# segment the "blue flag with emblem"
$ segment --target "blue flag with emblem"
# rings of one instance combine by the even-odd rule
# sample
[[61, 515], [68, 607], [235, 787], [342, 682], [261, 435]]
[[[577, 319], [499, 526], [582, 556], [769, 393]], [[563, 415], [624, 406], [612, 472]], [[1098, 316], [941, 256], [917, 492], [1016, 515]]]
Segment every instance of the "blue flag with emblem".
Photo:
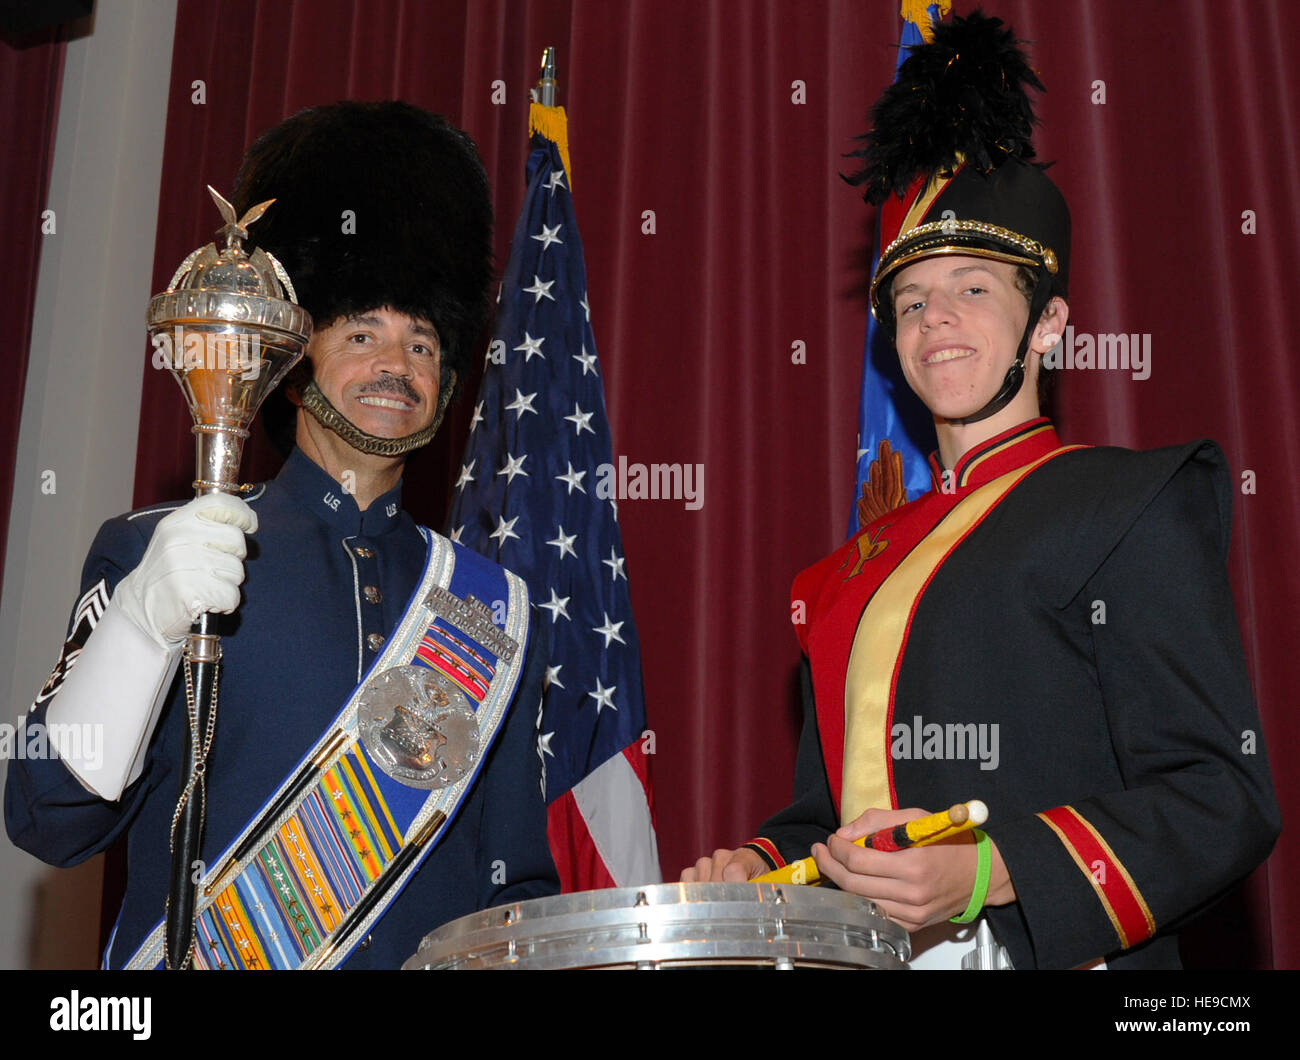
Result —
[[[932, 416], [906, 383], [891, 338], [877, 324], [873, 315], [868, 316], [864, 347], [854, 499], [850, 509], [849, 532], [850, 538], [863, 527], [859, 502], [873, 474], [881, 475], [887, 461], [901, 461], [902, 484], [910, 501], [926, 491], [931, 484], [927, 453], [936, 446]], [[909, 49], [929, 39], [931, 26], [950, 10], [950, 0], [929, 4], [908, 0], [902, 4], [903, 27], [894, 75], [908, 58]], [[873, 274], [882, 249], [877, 244], [873, 258]]]
[[564, 110], [534, 103], [530, 110], [531, 149], [526, 170], [527, 190], [498, 301], [498, 314], [449, 520], [449, 537], [492, 558], [525, 579], [550, 635], [552, 649], [538, 731], [551, 848], [565, 891], [660, 881], [646, 757], [653, 749], [653, 734], [646, 730], [640, 658], [612, 483], [612, 445], [590, 316], [584, 258], [573, 207]]

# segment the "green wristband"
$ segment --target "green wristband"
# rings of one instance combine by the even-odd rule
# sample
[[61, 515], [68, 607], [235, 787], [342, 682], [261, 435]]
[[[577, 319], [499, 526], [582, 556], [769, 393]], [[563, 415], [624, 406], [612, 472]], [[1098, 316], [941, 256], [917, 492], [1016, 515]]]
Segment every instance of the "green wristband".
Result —
[[991, 844], [987, 835], [979, 829], [972, 829], [972, 833], [976, 840], [977, 860], [977, 871], [974, 886], [970, 900], [966, 909], [961, 915], [951, 918], [951, 922], [961, 924], [970, 923], [978, 917], [982, 910], [987, 896], [991, 875]]

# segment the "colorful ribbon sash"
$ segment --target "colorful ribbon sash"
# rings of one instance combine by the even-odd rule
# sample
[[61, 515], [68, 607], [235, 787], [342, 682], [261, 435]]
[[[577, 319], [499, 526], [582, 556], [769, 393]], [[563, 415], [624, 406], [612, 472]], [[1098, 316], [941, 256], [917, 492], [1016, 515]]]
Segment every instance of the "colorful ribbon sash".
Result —
[[[442, 837], [476, 779], [509, 708], [525, 662], [529, 600], [523, 580], [484, 558], [424, 530], [429, 549], [425, 569], [403, 616], [368, 673], [320, 739], [199, 881], [193, 965], [197, 968], [248, 969], [320, 969], [337, 967], [366, 935]], [[405, 664], [433, 669], [451, 679], [467, 695], [477, 718], [481, 751], [475, 767], [458, 782], [434, 791], [406, 786], [381, 771], [359, 736], [357, 702], [371, 677]], [[127, 970], [162, 967], [165, 927], [161, 919], [126, 965]], [[504, 627], [497, 626], [485, 601], [505, 601]]]

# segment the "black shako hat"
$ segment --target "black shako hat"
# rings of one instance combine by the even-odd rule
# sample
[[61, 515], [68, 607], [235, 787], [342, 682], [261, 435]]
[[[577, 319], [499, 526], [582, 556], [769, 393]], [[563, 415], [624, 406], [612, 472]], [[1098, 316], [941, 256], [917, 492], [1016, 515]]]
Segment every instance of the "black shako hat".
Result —
[[1001, 20], [977, 13], [934, 26], [933, 41], [913, 48], [895, 80], [874, 106], [865, 146], [852, 155], [863, 159], [864, 168], [848, 180], [864, 187], [864, 199], [881, 207], [882, 252], [871, 282], [871, 309], [878, 320], [893, 330], [892, 278], [900, 269], [916, 261], [942, 254], [958, 254], [989, 258], [1034, 269], [1039, 276], [1029, 320], [1030, 330], [1051, 296], [1067, 297], [1071, 217], [1061, 192], [1033, 160], [1032, 129], [1036, 121], [1027, 88], [1045, 91], [1010, 29]]
[[[318, 330], [348, 316], [384, 306], [433, 323], [441, 340], [444, 387], [450, 382], [449, 369], [464, 380], [472, 348], [488, 311], [492, 268], [492, 208], [488, 180], [472, 139], [442, 117], [405, 102], [341, 102], [300, 111], [260, 136], [244, 154], [232, 198], [238, 212], [266, 199], [275, 199], [251, 239], [281, 261]], [[278, 390], [263, 408], [269, 434], [283, 452], [291, 448], [295, 410]]]

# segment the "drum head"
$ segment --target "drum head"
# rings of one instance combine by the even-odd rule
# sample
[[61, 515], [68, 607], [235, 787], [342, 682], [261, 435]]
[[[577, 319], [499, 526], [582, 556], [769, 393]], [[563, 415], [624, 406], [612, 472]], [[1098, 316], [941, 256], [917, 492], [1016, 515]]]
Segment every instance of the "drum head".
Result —
[[513, 968], [546, 969], [678, 968], [715, 966], [902, 969], [910, 955], [909, 934], [865, 899], [841, 891], [786, 884], [732, 883], [677, 883], [588, 891], [520, 902], [465, 916], [426, 935], [417, 953], [402, 966], [406, 969]]

